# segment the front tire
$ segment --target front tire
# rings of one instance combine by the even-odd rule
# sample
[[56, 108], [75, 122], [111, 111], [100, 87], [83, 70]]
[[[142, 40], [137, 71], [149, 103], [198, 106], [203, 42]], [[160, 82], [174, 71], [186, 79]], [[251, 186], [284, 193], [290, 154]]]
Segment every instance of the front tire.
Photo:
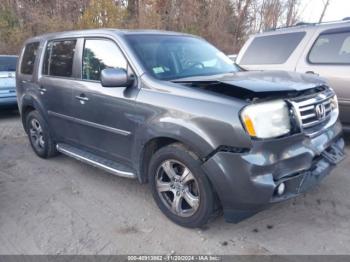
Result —
[[57, 154], [56, 148], [50, 133], [48, 126], [43, 118], [37, 110], [30, 112], [26, 117], [26, 127], [30, 143], [34, 151], [39, 157], [44, 158], [49, 158]]
[[215, 196], [210, 183], [208, 180], [201, 167], [201, 162], [197, 156], [182, 145], [175, 143], [160, 149], [154, 155], [151, 160], [149, 170], [149, 180], [153, 196], [158, 206], [167, 217], [174, 222], [182, 226], [191, 228], [203, 226], [210, 219], [214, 212], [215, 204]]

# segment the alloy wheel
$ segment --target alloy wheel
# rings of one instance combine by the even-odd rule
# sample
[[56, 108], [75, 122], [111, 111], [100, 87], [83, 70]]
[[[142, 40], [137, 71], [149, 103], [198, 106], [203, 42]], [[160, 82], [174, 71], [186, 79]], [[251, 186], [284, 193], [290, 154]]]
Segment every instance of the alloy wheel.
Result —
[[156, 188], [159, 196], [162, 201], [169, 210], [176, 215], [183, 217], [187, 217], [191, 216], [198, 210], [200, 202], [200, 197], [198, 183], [191, 171], [182, 163], [176, 160], [168, 160], [163, 162], [160, 166], [157, 171], [156, 178]]
[[37, 119], [33, 118], [30, 122], [30, 127], [29, 131], [31, 140], [34, 146], [37, 150], [43, 150], [45, 146], [44, 136], [43, 135], [43, 131], [39, 121]]

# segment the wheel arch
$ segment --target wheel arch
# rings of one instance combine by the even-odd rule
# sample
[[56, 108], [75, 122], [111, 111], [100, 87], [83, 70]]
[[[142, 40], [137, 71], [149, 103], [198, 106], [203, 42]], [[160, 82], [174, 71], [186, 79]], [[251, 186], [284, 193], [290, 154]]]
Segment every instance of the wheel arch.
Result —
[[26, 122], [26, 118], [28, 114], [32, 111], [37, 110], [42, 116], [47, 123], [47, 114], [45, 114], [45, 111], [43, 107], [36, 99], [31, 96], [28, 95], [23, 97], [20, 109], [21, 114], [21, 118], [22, 124], [26, 132], [27, 132]]
[[139, 162], [138, 171], [138, 178], [141, 183], [148, 183], [148, 169], [151, 158], [154, 153], [160, 149], [171, 144], [177, 143], [182, 145], [202, 161], [207, 156], [207, 152], [211, 152], [211, 148], [209, 151], [205, 150], [199, 147], [195, 143], [190, 143], [178, 137], [168, 135], [159, 136], [150, 138], [144, 145], [140, 151], [138, 164]]

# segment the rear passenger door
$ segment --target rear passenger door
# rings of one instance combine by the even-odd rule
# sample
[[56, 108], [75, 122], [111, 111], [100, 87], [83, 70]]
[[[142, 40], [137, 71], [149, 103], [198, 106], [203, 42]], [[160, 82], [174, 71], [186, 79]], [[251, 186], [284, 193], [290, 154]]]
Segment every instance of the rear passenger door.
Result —
[[72, 116], [72, 87], [76, 78], [76, 73], [74, 69], [74, 62], [76, 58], [76, 47], [77, 39], [62, 39], [49, 41], [46, 45], [40, 75], [41, 75], [38, 81], [39, 85], [39, 89], [49, 116], [49, 123], [55, 135], [58, 142], [67, 141], [76, 141], [77, 139], [76, 132], [74, 132], [74, 124]]
[[81, 71], [81, 79], [78, 84], [74, 86], [73, 96], [74, 104], [74, 110], [77, 126], [77, 131], [79, 138], [79, 144], [89, 151], [106, 158], [126, 163], [130, 161], [131, 150], [134, 136], [135, 124], [134, 101], [138, 91], [137, 87], [102, 87], [100, 80], [101, 71], [106, 68], [119, 68], [132, 72], [125, 57], [115, 42], [109, 39], [101, 38], [87, 38], [81, 44], [80, 59]]
[[328, 30], [316, 36], [310, 47], [305, 52], [304, 57], [307, 59], [302, 59], [297, 66], [297, 71], [304, 73], [313, 73], [326, 79], [330, 85], [334, 89], [338, 96], [340, 107], [340, 117], [342, 122], [345, 123], [350, 124], [350, 28], [341, 28], [343, 29]]

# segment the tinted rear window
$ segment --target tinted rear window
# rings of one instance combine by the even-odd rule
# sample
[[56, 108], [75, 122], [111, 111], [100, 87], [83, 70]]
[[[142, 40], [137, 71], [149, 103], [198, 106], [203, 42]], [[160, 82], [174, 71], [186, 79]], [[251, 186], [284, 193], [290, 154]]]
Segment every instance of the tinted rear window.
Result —
[[305, 32], [298, 32], [296, 33], [291, 33], [258, 37], [254, 39], [246, 51], [241, 60], [240, 64], [245, 65], [273, 64], [281, 64], [285, 63], [290, 56], [301, 41], [305, 35]]
[[37, 54], [37, 50], [39, 46], [39, 43], [37, 42], [33, 43], [30, 43], [26, 45], [22, 60], [21, 65], [21, 73], [30, 75], [33, 74], [34, 65]]
[[0, 71], [16, 71], [16, 69], [17, 57], [11, 56], [5, 56], [1, 57], [0, 55]]
[[341, 33], [337, 33], [320, 35], [313, 46], [309, 55], [309, 60], [311, 63], [322, 64], [350, 64], [350, 32], [345, 32]]
[[60, 41], [52, 41], [48, 43], [45, 54], [43, 69], [43, 74], [46, 75], [64, 77], [72, 77], [74, 53], [75, 53], [76, 40], [64, 40]]

